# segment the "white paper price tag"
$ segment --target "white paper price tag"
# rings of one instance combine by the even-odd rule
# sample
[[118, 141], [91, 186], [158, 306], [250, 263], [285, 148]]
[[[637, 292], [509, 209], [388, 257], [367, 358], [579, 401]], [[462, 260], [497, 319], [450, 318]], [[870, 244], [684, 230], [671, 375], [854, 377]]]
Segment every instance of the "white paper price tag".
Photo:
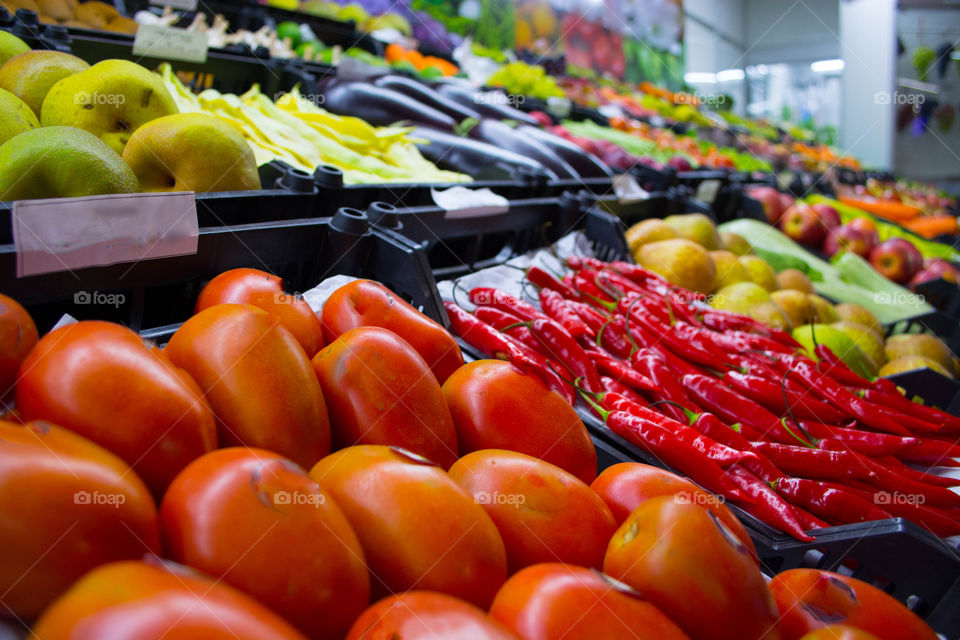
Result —
[[177, 9], [185, 11], [190, 11], [196, 8], [197, 0], [150, 0], [150, 4], [152, 5], [164, 7], [168, 6], [174, 9]]
[[194, 193], [190, 192], [106, 195], [76, 198], [18, 201], [14, 203], [12, 219], [14, 242], [17, 254], [17, 273], [18, 277], [196, 253], [199, 231]]
[[703, 180], [698, 186], [695, 197], [698, 200], [707, 204], [713, 204], [715, 201], [721, 187], [721, 180]]
[[649, 193], [640, 186], [632, 175], [627, 173], [614, 176], [613, 181], [614, 191], [620, 203], [628, 203], [643, 200], [649, 197]]
[[140, 26], [134, 40], [133, 51], [135, 55], [157, 58], [201, 63], [206, 62], [208, 50], [208, 39], [206, 34], [177, 28], [145, 24]]
[[505, 197], [495, 194], [489, 188], [479, 189], [470, 189], [463, 187], [452, 187], [442, 191], [432, 190], [432, 196], [436, 205], [445, 210], [445, 218], [466, 218], [505, 213], [509, 212], [509, 202]]

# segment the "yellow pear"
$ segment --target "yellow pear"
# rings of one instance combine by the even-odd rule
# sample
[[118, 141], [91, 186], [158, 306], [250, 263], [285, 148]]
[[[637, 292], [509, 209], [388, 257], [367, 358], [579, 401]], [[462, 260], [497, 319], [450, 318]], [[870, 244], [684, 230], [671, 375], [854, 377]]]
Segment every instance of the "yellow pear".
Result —
[[87, 24], [95, 28], [100, 29], [105, 28], [110, 21], [120, 16], [119, 12], [112, 6], [103, 2], [92, 0], [77, 6], [73, 14], [73, 19]]
[[716, 267], [709, 253], [700, 245], [689, 240], [678, 238], [659, 241], [644, 245], [640, 249], [638, 257], [641, 266], [658, 273], [672, 283], [684, 288], [708, 294], [714, 290], [716, 281]]
[[44, 127], [21, 133], [0, 146], [0, 201], [63, 197], [77, 197], [104, 194], [138, 192], [137, 177], [117, 153], [92, 133], [72, 127]]
[[815, 293], [814, 288], [810, 279], [806, 274], [799, 270], [790, 268], [783, 271], [777, 274], [777, 280], [781, 289], [787, 290], [791, 289], [810, 294]]
[[814, 321], [814, 311], [808, 295], [798, 290], [790, 289], [784, 290], [775, 291], [770, 294], [772, 300], [785, 312], [791, 323], [795, 327]]
[[904, 356], [890, 361], [880, 369], [879, 375], [883, 377], [918, 369], [929, 368], [947, 377], [952, 378], [951, 372], [940, 363], [924, 356], [914, 355], [909, 356]]
[[26, 43], [11, 33], [4, 31], [0, 31], [0, 65], [4, 64], [10, 59], [16, 56], [32, 50]]
[[922, 356], [935, 361], [948, 370], [952, 368], [952, 355], [948, 347], [938, 338], [929, 334], [901, 334], [892, 336], [886, 340], [885, 353], [888, 360], [894, 360], [910, 356]]
[[839, 320], [837, 313], [832, 304], [824, 298], [816, 294], [808, 294], [809, 300], [813, 308], [816, 323], [830, 324]]
[[630, 227], [625, 234], [631, 254], [636, 254], [641, 246], [649, 243], [669, 239], [677, 238], [678, 234], [667, 223], [660, 219], [653, 218], [639, 222]]
[[733, 232], [724, 231], [719, 233], [721, 248], [731, 252], [738, 256], [751, 254], [753, 250], [749, 242], [742, 236]]
[[71, 19], [78, 4], [78, 0], [36, 0], [41, 11], [46, 15], [58, 22], [62, 22]]
[[736, 255], [729, 251], [720, 250], [709, 252], [716, 266], [716, 288], [719, 289], [738, 282], [750, 281], [750, 277]]
[[44, 99], [51, 88], [62, 79], [87, 69], [91, 66], [78, 57], [66, 53], [46, 50], [35, 50], [16, 56], [0, 68], [0, 87], [16, 95], [28, 105], [39, 119]]
[[829, 325], [840, 330], [849, 336], [866, 355], [879, 367], [883, 366], [887, 360], [884, 348], [884, 340], [868, 327], [864, 325], [848, 320], [840, 320]]
[[709, 304], [715, 308], [742, 314], [748, 314], [750, 310], [758, 305], [771, 302], [770, 294], [762, 287], [750, 281], [745, 281], [725, 286], [709, 298]]
[[39, 127], [39, 123], [36, 117], [26, 104], [10, 92], [0, 89], [0, 144], [21, 133]]
[[199, 113], [171, 115], [156, 119], [135, 131], [123, 151], [123, 159], [135, 172], [144, 191], [191, 191], [198, 192], [260, 190], [258, 169], [254, 154], [242, 134], [229, 123], [217, 117]]
[[768, 291], [772, 292], [779, 289], [779, 284], [776, 273], [765, 260], [757, 256], [751, 255], [739, 256], [739, 261], [745, 268], [750, 280], [763, 287]]
[[675, 230], [679, 237], [688, 239], [699, 244], [709, 250], [715, 250], [720, 248], [720, 239], [714, 222], [707, 216], [701, 213], [691, 213], [687, 214], [667, 216], [664, 221]]
[[876, 317], [872, 312], [860, 305], [853, 303], [842, 303], [835, 305], [834, 309], [839, 320], [853, 322], [865, 326], [875, 333], [879, 338], [884, 339], [884, 329]]
[[118, 153], [122, 153], [123, 149], [133, 132], [141, 126], [157, 118], [177, 113], [178, 109], [160, 77], [141, 66], [125, 60], [105, 60], [81, 72], [60, 80], [52, 87], [44, 100], [41, 115], [41, 125], [46, 126], [75, 126], [94, 133]]

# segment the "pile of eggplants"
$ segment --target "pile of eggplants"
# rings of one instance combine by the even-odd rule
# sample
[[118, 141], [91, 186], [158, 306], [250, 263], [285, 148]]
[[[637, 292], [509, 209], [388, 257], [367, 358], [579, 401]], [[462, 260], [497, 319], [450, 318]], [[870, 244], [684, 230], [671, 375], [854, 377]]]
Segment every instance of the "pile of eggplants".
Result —
[[328, 79], [323, 85], [324, 107], [334, 113], [359, 117], [376, 126], [385, 126], [401, 123], [415, 127], [413, 135], [422, 154], [442, 168], [475, 176], [486, 173], [494, 167], [545, 173], [552, 181], [613, 176], [613, 172], [602, 160], [571, 143], [540, 128], [536, 119], [510, 106], [486, 99], [475, 89], [453, 82], [440, 82], [433, 88], [410, 78], [388, 73], [371, 81], [337, 78]]

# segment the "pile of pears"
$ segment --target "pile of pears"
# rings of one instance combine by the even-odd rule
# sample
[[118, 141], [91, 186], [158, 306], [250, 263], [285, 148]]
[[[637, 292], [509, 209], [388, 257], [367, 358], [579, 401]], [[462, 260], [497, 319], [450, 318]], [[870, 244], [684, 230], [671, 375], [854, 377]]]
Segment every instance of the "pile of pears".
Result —
[[32, 50], [12, 34], [0, 31], [0, 201], [166, 191], [247, 191], [261, 188], [255, 156], [241, 133], [227, 121], [202, 113], [181, 113], [159, 76], [141, 66], [125, 60], [105, 60], [92, 66], [67, 52]]
[[82, 3], [78, 0], [0, 0], [0, 7], [5, 7], [10, 14], [15, 14], [17, 9], [25, 9], [37, 13], [40, 23], [51, 24], [88, 29], [104, 30], [128, 34], [136, 34], [139, 25], [133, 20], [122, 15], [110, 4], [96, 0], [91, 0]]
[[809, 277], [798, 269], [785, 269], [778, 273], [761, 257], [754, 255], [748, 240], [732, 232], [719, 233], [713, 221], [704, 214], [693, 213], [645, 220], [632, 226], [625, 234], [631, 251], [638, 264], [663, 276], [673, 284], [708, 295], [707, 301], [712, 307], [750, 316], [770, 326], [790, 331], [812, 356], [816, 344], [825, 344], [853, 369], [865, 377], [883, 376], [921, 368], [929, 368], [949, 377], [960, 375], [960, 362], [938, 338], [929, 334], [885, 336], [884, 328], [872, 313], [860, 305], [848, 303], [834, 305], [816, 293]]

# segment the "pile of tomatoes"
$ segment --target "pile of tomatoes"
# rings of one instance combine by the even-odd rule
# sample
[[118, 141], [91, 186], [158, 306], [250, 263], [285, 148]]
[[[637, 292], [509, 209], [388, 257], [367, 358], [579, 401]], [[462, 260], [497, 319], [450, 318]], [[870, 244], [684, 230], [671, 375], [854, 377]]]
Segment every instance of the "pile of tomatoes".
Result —
[[161, 350], [120, 325], [90, 320], [67, 325], [40, 338], [28, 313], [13, 300], [0, 296], [0, 390], [11, 404], [0, 427], [0, 615], [40, 639], [342, 639], [357, 640], [614, 639], [775, 640], [936, 638], [922, 621], [888, 595], [858, 580], [822, 571], [790, 570], [766, 583], [748, 533], [721, 500], [679, 476], [638, 463], [614, 465], [597, 477], [597, 458], [590, 437], [572, 406], [538, 379], [497, 360], [467, 363], [450, 334], [378, 283], [358, 279], [333, 292], [318, 317], [302, 299], [284, 293], [279, 278], [246, 268], [217, 276], [201, 293], [194, 313]]

